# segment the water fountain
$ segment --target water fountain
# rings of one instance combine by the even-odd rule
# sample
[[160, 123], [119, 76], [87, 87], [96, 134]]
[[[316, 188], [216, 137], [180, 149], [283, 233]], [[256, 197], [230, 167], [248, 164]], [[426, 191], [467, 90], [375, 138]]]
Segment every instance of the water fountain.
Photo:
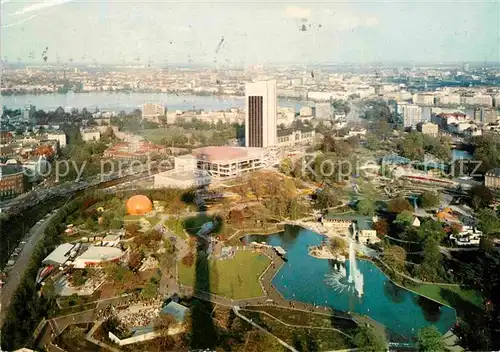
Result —
[[359, 269], [357, 268], [355, 248], [354, 239], [351, 238], [349, 246], [349, 265], [350, 263], [349, 271], [348, 282], [354, 284], [354, 289], [358, 294], [358, 298], [362, 296], [364, 292], [363, 288], [364, 284], [363, 276]]

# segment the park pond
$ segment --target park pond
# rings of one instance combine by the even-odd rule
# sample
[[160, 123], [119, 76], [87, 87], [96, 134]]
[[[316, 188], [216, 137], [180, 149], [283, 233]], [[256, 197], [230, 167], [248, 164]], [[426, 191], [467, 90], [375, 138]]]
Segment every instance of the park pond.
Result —
[[308, 246], [319, 246], [323, 241], [323, 236], [311, 231], [298, 227], [287, 226], [284, 232], [268, 236], [252, 235], [247, 236], [243, 239], [244, 243], [259, 242], [265, 242], [271, 245], [283, 247], [287, 252], [288, 260], [274, 277], [273, 284], [284, 298], [322, 306], [327, 306], [337, 310], [362, 314], [374, 319], [385, 326], [389, 333], [395, 334], [408, 339], [414, 338], [418, 330], [428, 325], [435, 325], [441, 333], [445, 333], [452, 327], [456, 320], [456, 315], [454, 309], [440, 304], [396, 285], [375, 265], [371, 261], [357, 259], [357, 269], [361, 274], [363, 283], [360, 296], [349, 279], [350, 261], [340, 263], [329, 260], [315, 258], [308, 255]]

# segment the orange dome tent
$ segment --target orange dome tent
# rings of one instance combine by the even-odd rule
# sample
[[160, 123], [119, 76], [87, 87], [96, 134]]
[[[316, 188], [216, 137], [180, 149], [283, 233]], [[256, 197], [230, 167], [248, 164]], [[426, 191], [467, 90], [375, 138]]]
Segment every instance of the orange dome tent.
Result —
[[152, 211], [153, 208], [151, 200], [147, 197], [143, 195], [136, 195], [134, 196], [133, 196], [127, 201], [126, 206], [127, 213], [131, 215], [143, 215], [148, 213]]

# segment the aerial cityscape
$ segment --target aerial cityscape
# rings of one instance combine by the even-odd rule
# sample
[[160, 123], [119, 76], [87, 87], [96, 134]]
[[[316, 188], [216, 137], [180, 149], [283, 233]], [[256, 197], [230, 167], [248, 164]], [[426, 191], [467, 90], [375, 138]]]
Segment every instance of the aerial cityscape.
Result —
[[500, 2], [469, 2], [251, 2], [150, 2], [55, 0], [24, 2], [1, 0], [0, 43], [0, 351], [309, 351], [389, 351], [450, 352], [500, 350], [500, 40]]

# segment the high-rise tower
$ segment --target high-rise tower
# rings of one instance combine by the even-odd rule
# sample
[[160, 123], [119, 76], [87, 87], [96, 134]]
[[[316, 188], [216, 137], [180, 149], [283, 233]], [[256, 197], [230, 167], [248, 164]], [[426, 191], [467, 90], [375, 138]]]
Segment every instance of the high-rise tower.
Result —
[[250, 83], [246, 83], [246, 89], [245, 104], [246, 108], [245, 119], [245, 147], [271, 147], [276, 145], [277, 133], [276, 116], [277, 112], [276, 85], [276, 80], [263, 81]]

